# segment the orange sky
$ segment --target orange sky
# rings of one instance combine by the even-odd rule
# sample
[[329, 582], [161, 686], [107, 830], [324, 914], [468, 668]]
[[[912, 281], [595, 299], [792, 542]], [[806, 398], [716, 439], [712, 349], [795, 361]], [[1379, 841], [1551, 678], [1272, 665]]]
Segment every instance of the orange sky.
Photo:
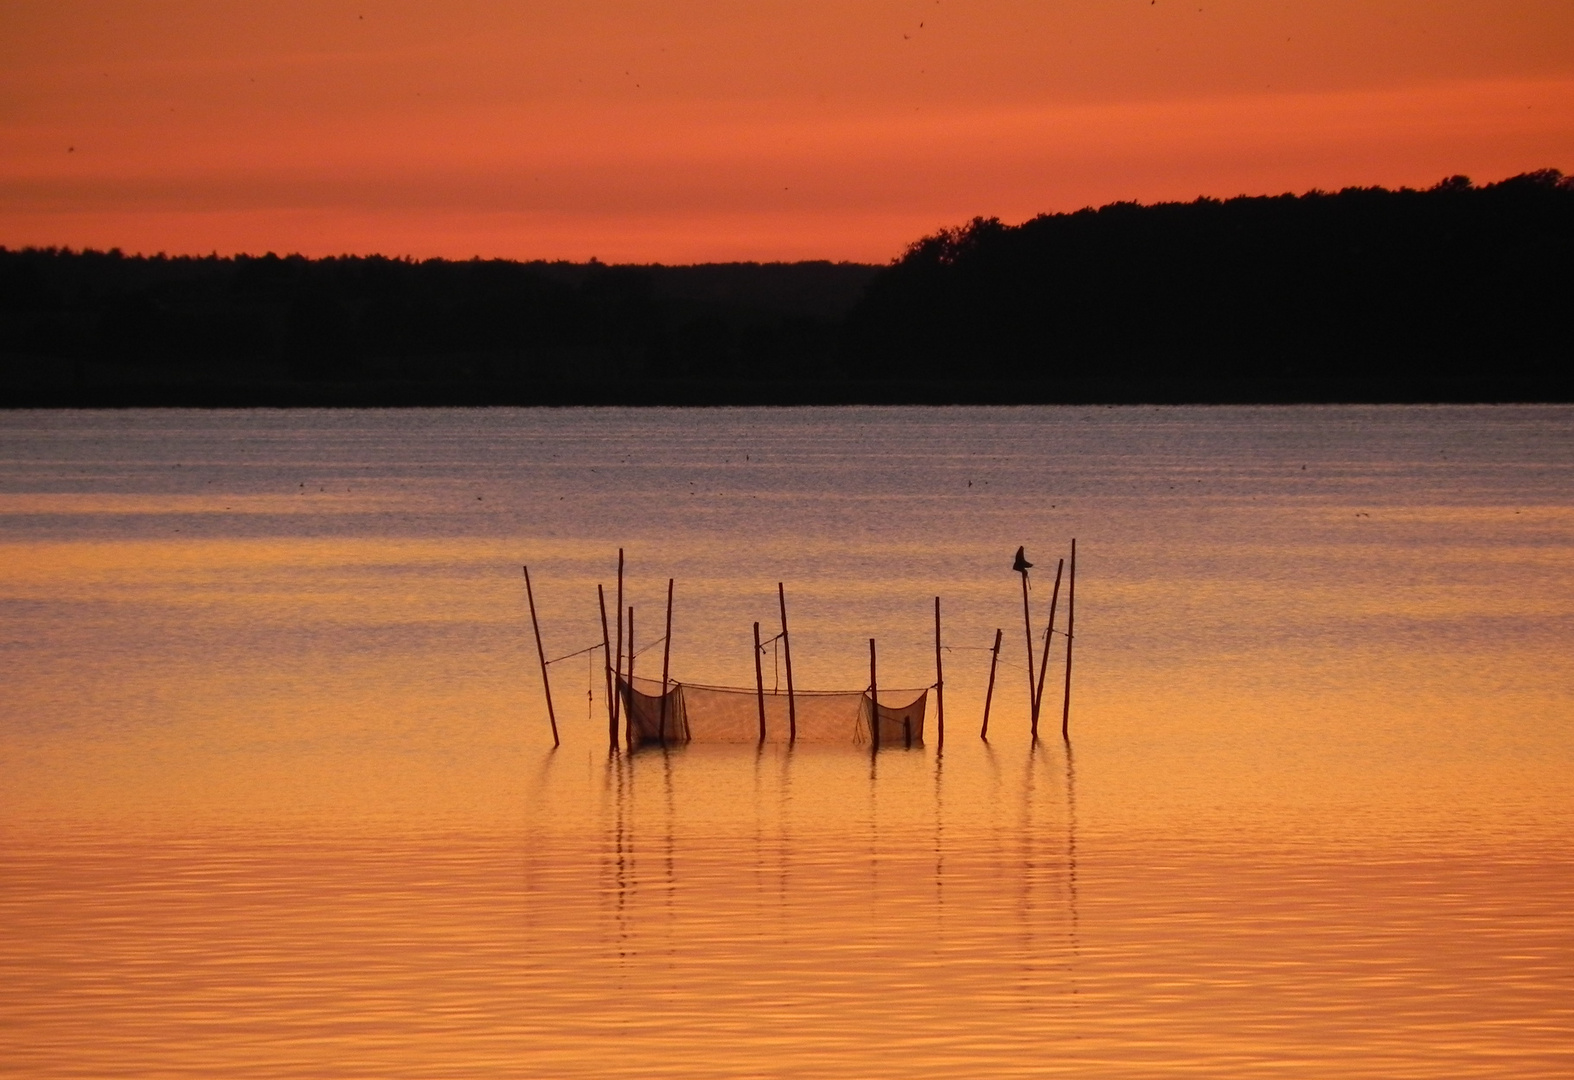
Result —
[[1427, 185], [1458, 171], [1484, 181], [1547, 165], [1574, 171], [1574, 3], [1564, 0], [820, 0], [342, 2], [287, 0], [253, 3], [5, 0], [0, 22], [0, 245], [116, 246], [143, 252], [276, 251], [659, 261], [826, 258], [886, 261], [917, 236], [980, 214], [1016, 219], [1121, 199], [1156, 200], [1366, 184]]

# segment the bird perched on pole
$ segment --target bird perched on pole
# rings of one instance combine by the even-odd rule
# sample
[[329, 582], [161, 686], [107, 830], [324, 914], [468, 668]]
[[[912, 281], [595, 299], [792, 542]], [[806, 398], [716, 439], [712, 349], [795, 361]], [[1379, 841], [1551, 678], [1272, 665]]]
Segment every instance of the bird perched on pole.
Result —
[[1025, 558], [1025, 546], [1019, 546], [1016, 553], [1012, 569], [1025, 575], [1027, 571], [1034, 565]]

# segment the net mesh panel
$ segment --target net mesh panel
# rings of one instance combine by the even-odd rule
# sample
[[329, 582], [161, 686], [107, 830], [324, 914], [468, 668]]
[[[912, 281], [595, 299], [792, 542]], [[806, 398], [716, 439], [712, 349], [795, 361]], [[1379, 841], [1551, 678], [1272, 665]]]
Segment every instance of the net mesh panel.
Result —
[[[878, 718], [881, 746], [922, 745], [927, 698], [927, 689], [905, 706], [893, 707], [881, 703], [878, 707]], [[867, 745], [871, 742], [869, 726], [870, 697], [863, 693], [858, 728], [854, 741], [857, 745]]]
[[[756, 743], [760, 741], [760, 695], [753, 689], [670, 683], [664, 696], [660, 681], [637, 677], [617, 680], [632, 747], [663, 743], [663, 702], [665, 698], [665, 743]], [[868, 745], [870, 741], [870, 699], [867, 691], [797, 691], [791, 696], [798, 742]], [[898, 708], [882, 703], [878, 709], [882, 745], [905, 745], [910, 731], [911, 745], [922, 745], [928, 690], [882, 690], [887, 702], [894, 697], [908, 702]], [[792, 727], [787, 692], [767, 690], [764, 694], [765, 742], [788, 743]]]
[[633, 746], [690, 741], [691, 736], [685, 705], [685, 696], [681, 685], [670, 686], [666, 694], [662, 695], [660, 681], [635, 678], [632, 683], [619, 677], [618, 684], [629, 742]]

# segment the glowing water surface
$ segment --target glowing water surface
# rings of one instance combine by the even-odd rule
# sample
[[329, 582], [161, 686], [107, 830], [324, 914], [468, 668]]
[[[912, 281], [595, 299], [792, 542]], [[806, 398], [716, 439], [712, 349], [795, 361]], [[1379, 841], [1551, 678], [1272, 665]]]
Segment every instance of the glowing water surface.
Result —
[[[1427, 408], [5, 413], [0, 429], [0, 1074], [24, 1076], [1292, 1076], [1563, 1076], [1574, 1070], [1574, 648], [1574, 408]], [[610, 584], [621, 544], [642, 648], [658, 637], [667, 577], [677, 578], [672, 668], [694, 682], [752, 684], [751, 622], [776, 631], [775, 582], [786, 581], [798, 685], [857, 689], [867, 681], [867, 638], [879, 639], [882, 685], [933, 682], [932, 596], [943, 596], [947, 743], [911, 750], [700, 746], [608, 758], [599, 661], [580, 655], [553, 666], [562, 747], [551, 749], [518, 566], [529, 561], [551, 656], [600, 640], [594, 584]], [[1070, 751], [1058, 739], [1060, 641], [1054, 646], [1045, 742], [1029, 747], [1016, 544], [1034, 558], [1034, 616], [1041, 627], [1056, 557], [1078, 537], [1077, 652]], [[988, 745], [976, 735], [995, 627], [1006, 630]]]

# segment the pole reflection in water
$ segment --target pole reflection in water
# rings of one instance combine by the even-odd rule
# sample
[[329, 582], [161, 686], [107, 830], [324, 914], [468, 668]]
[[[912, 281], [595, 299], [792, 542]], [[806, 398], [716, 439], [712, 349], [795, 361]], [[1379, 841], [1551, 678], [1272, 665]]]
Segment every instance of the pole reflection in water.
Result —
[[633, 824], [630, 819], [633, 811], [633, 753], [613, 752], [607, 757], [608, 770], [614, 782], [613, 833], [609, 864], [612, 879], [610, 888], [606, 892], [612, 902], [613, 940], [619, 960], [626, 961], [632, 953], [633, 947], [630, 934], [629, 909], [637, 891]]
[[764, 896], [763, 878], [768, 872], [765, 850], [765, 803], [761, 776], [765, 745], [762, 741], [754, 745], [750, 767], [752, 803], [754, 821], [751, 874], [756, 894]]
[[[886, 999], [879, 1010], [927, 1008], [928, 995], [961, 992], [983, 966], [1016, 973], [1009, 985], [1017, 1007], [1040, 1013], [1051, 995], [1068, 987], [1079, 938], [1074, 765], [1067, 759], [1063, 810], [1057, 813], [1052, 755], [1046, 744], [1018, 748], [1010, 784], [1000, 772], [1000, 751], [982, 746], [962, 754], [882, 753], [756, 744], [750, 746], [654, 748], [618, 757], [611, 765], [617, 799], [610, 815], [614, 933], [631, 981], [663, 995], [680, 993], [680, 982], [648, 966], [662, 956], [662, 972], [704, 968], [712, 981], [725, 971], [760, 992], [808, 1000], [845, 984], [904, 985], [927, 969], [916, 999], [910, 985], [899, 1006]], [[664, 883], [656, 892], [641, 888], [639, 851], [660, 850]], [[660, 806], [642, 807], [637, 793], [652, 790], [639, 774], [660, 771]], [[798, 786], [806, 785], [813, 818], [799, 831]], [[963, 799], [952, 805], [952, 765], [960, 763]], [[846, 842], [856, 833], [861, 857], [853, 862]], [[968, 918], [953, 920], [949, 909], [958, 905]], [[877, 1007], [878, 995], [850, 1011]], [[1001, 985], [997, 982], [982, 1000], [994, 1001]]]
[[1024, 771], [1021, 790], [1021, 810], [1018, 829], [1019, 900], [1016, 913], [1020, 936], [1019, 953], [1023, 976], [1018, 988], [1029, 1008], [1036, 1005], [1037, 992], [1044, 959], [1038, 950], [1037, 935], [1041, 915], [1036, 901], [1042, 885], [1044, 841], [1038, 830], [1037, 799], [1039, 775], [1042, 759], [1042, 744], [1035, 738], [1030, 741], [1024, 759]]
[[1066, 802], [1066, 884], [1068, 927], [1067, 967], [1071, 994], [1077, 994], [1076, 973], [1076, 962], [1080, 949], [1078, 934], [1079, 919], [1077, 889], [1077, 842], [1076, 783], [1073, 747], [1068, 738], [1063, 744], [1065, 757]]
[[[869, 870], [868, 893], [868, 929], [871, 934], [878, 933], [880, 928], [878, 917], [880, 893], [879, 801], [878, 794], [880, 755], [877, 743], [869, 755], [868, 772], [868, 864]], [[878, 731], [877, 721], [870, 729]]]
[[676, 812], [671, 749], [664, 744], [659, 750], [661, 762], [665, 803], [665, 816], [664, 845], [666, 880], [666, 900], [669, 914], [672, 910], [676, 891], [675, 858], [676, 832]]
[[934, 761], [934, 880], [935, 928], [937, 934], [944, 932], [944, 837], [944, 753], [937, 748]]
[[787, 931], [788, 916], [789, 867], [793, 846], [793, 778], [792, 767], [795, 755], [792, 751], [784, 753], [777, 749], [779, 767], [777, 779], [778, 787], [777, 805], [778, 809], [778, 906], [783, 932]]

